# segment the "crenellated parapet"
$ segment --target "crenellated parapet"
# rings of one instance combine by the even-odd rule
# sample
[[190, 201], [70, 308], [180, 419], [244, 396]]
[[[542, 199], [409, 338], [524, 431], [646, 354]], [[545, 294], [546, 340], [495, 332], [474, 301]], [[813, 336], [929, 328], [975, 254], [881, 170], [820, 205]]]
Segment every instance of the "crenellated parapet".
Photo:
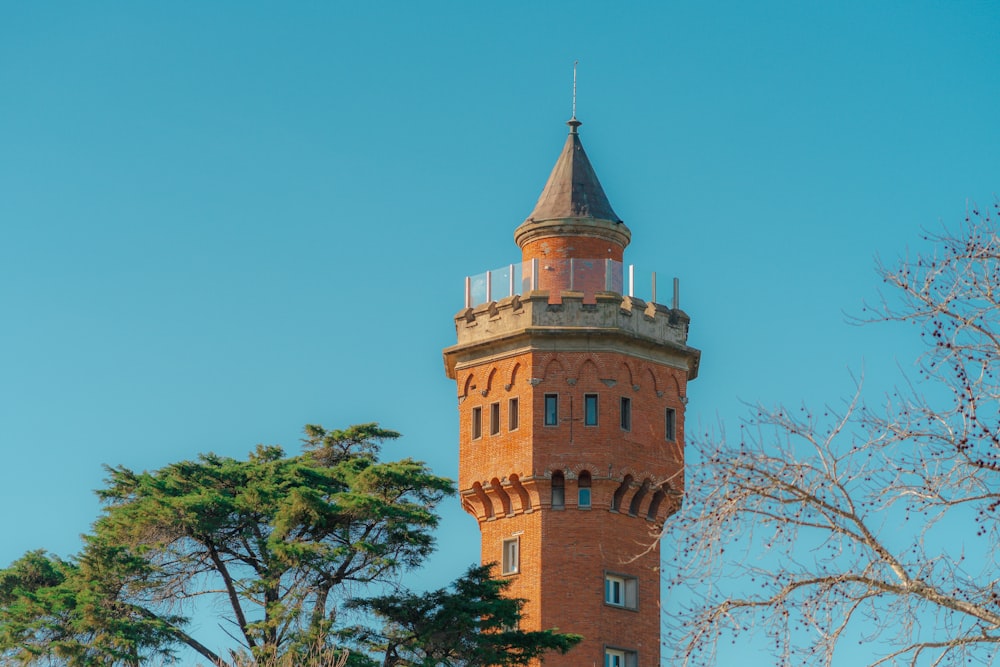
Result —
[[455, 317], [457, 344], [443, 351], [448, 377], [455, 378], [455, 370], [473, 359], [477, 364], [485, 362], [483, 351], [489, 348], [489, 357], [498, 358], [527, 351], [554, 348], [557, 340], [560, 352], [585, 351], [613, 351], [687, 370], [689, 380], [697, 376], [700, 352], [686, 345], [690, 319], [682, 310], [612, 292], [598, 292], [588, 304], [583, 292], [565, 291], [555, 294], [544, 291], [535, 291], [522, 295], [516, 295], [462, 310]]

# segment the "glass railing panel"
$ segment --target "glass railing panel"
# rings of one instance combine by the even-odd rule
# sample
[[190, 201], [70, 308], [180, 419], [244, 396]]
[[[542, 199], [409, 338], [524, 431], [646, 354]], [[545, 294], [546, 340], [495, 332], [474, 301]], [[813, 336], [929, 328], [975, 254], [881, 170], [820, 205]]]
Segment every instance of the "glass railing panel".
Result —
[[482, 273], [477, 275], [469, 276], [466, 280], [466, 307], [472, 307], [487, 302], [487, 273]]
[[541, 259], [515, 263], [466, 278], [466, 304], [470, 307], [535, 290], [549, 291], [558, 301], [558, 294], [564, 291], [583, 292], [585, 300], [592, 302], [598, 292], [611, 292], [625, 295], [629, 289], [625, 266], [620, 262], [604, 259]]
[[624, 294], [624, 281], [623, 277], [624, 265], [620, 262], [610, 261], [611, 265], [607, 275], [605, 276], [606, 284], [605, 291], [613, 292], [619, 294]]
[[522, 267], [521, 263], [516, 263], [471, 276], [466, 279], [466, 298], [467, 306], [471, 307], [492, 301], [497, 301], [523, 292]]

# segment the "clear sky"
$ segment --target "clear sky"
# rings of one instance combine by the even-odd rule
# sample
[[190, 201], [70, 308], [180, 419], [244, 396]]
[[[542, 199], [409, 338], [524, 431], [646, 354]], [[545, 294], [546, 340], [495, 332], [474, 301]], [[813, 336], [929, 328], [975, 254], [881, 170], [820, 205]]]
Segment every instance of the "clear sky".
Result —
[[[530, 212], [566, 137], [574, 59], [579, 61], [580, 135], [613, 206], [634, 233], [626, 258], [641, 276], [680, 277], [682, 306], [692, 317], [690, 343], [704, 350], [700, 377], [689, 387], [688, 431], [736, 423], [745, 401], [821, 403], [849, 395], [862, 369], [873, 393], [890, 386], [919, 350], [906, 327], [855, 327], [846, 320], [879, 290], [872, 260], [919, 249], [921, 229], [960, 221], [968, 201], [990, 204], [1000, 188], [1000, 5], [994, 2], [675, 2], [309, 2], [0, 2], [0, 568], [30, 548], [72, 554], [97, 512], [103, 462], [147, 470], [206, 451], [241, 457], [258, 443], [278, 443], [295, 452], [303, 423], [340, 427], [373, 419], [406, 435], [385, 456], [416, 455], [447, 476], [457, 475], [456, 389], [444, 374], [440, 350], [454, 342], [453, 315], [462, 307], [463, 277], [518, 260], [511, 232]], [[442, 585], [478, 557], [478, 530], [454, 500], [445, 506], [440, 550], [423, 575], [424, 584]]]

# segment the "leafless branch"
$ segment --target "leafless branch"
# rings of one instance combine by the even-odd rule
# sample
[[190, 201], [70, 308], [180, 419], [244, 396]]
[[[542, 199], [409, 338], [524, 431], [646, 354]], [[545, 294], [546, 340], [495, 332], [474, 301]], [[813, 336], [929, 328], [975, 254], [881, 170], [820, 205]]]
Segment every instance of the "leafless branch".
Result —
[[848, 637], [877, 645], [870, 665], [991, 662], [1000, 638], [1000, 535], [996, 513], [1000, 512], [1000, 233], [993, 213], [974, 211], [958, 231], [926, 236], [936, 252], [903, 260], [898, 266], [877, 265], [889, 292], [877, 304], [866, 306], [864, 320], [911, 323], [927, 343], [916, 381], [907, 381], [877, 404], [866, 403], [861, 384], [845, 404], [820, 411], [753, 406], [736, 439], [709, 433], [688, 443], [687, 490], [682, 509], [664, 527], [677, 549], [667, 580], [681, 609], [671, 617], [668, 646], [676, 646], [678, 664], [693, 665], [710, 661], [720, 640], [755, 632], [771, 640], [780, 664], [833, 664], [837, 648]]

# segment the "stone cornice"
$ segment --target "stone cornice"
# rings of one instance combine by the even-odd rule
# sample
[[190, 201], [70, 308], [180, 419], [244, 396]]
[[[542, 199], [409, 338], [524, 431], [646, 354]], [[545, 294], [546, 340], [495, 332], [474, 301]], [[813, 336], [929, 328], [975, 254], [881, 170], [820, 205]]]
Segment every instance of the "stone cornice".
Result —
[[686, 345], [689, 317], [682, 311], [611, 293], [598, 293], [595, 304], [583, 303], [583, 293], [562, 291], [560, 304], [549, 303], [548, 292], [536, 291], [522, 297], [516, 296], [461, 311], [455, 318], [458, 343], [444, 350], [443, 355], [447, 375], [454, 380], [456, 369], [534, 351], [622, 352], [646, 360], [686, 370], [690, 380], [697, 376], [701, 351]]

